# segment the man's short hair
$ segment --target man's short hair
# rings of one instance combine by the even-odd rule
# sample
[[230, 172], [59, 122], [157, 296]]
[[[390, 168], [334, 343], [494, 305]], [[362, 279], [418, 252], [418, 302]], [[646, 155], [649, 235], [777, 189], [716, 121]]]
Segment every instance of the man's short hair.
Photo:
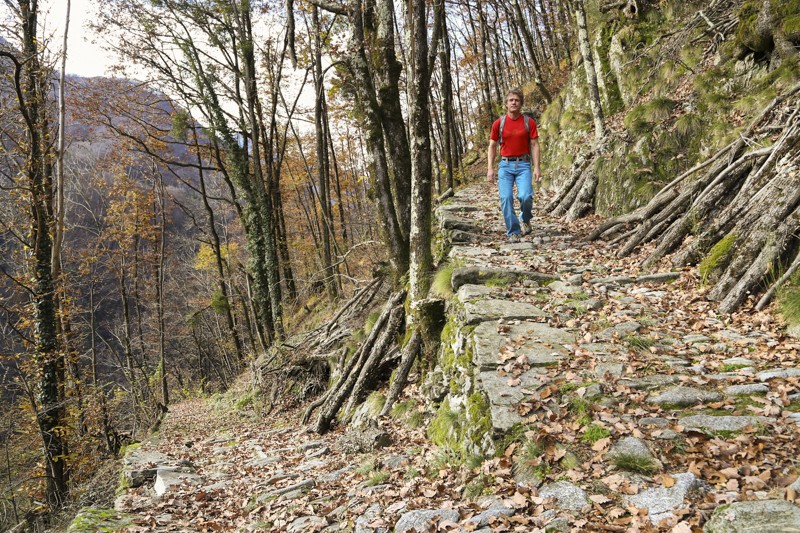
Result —
[[521, 105], [522, 104], [524, 104], [524, 95], [521, 89], [517, 88], [512, 88], [507, 92], [506, 97], [506, 101], [511, 94], [515, 95], [519, 97]]

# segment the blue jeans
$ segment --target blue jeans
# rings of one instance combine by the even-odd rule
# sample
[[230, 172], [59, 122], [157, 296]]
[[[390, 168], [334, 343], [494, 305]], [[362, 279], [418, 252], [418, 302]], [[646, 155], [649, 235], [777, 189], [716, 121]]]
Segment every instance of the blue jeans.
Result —
[[502, 212], [508, 235], [521, 235], [520, 222], [514, 208], [514, 199], [513, 190], [515, 184], [517, 189], [517, 198], [520, 204], [522, 222], [529, 222], [532, 216], [533, 192], [531, 166], [530, 162], [524, 161], [509, 161], [501, 160], [498, 170], [498, 186]]

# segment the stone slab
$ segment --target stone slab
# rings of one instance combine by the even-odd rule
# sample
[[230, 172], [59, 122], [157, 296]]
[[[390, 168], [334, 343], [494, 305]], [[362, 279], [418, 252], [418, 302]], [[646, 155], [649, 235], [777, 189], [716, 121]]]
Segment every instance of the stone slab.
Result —
[[762, 500], [760, 501], [750, 501], [736, 502], [718, 507], [704, 527], [704, 533], [745, 533], [768, 532], [800, 532], [800, 507], [785, 500]]
[[704, 414], [699, 414], [679, 419], [679, 424], [684, 427], [684, 431], [694, 430], [707, 433], [724, 432], [735, 432], [743, 430], [748, 426], [755, 426], [760, 424], [771, 423], [776, 419], [759, 416], [716, 416]]
[[666, 390], [655, 396], [648, 398], [647, 402], [656, 405], [670, 405], [680, 407], [687, 407], [695, 405], [715, 402], [722, 399], [722, 395], [717, 392], [704, 390], [691, 387], [678, 386]]
[[506, 325], [509, 329], [503, 333], [498, 332], [499, 323], [495, 321], [489, 321], [478, 324], [473, 333], [473, 361], [480, 370], [487, 370], [496, 368], [500, 362], [499, 355], [501, 347], [518, 340], [525, 340], [520, 346], [515, 347], [516, 355], [525, 354], [531, 362], [541, 361], [553, 354], [561, 354], [565, 355], [570, 352], [564, 346], [573, 344], [576, 340], [575, 334], [567, 330], [550, 327], [545, 324], [529, 322], [512, 325]]
[[629, 503], [638, 508], [643, 508], [648, 510], [650, 520], [653, 525], [658, 524], [662, 519], [670, 517], [673, 511], [683, 506], [684, 500], [689, 492], [702, 486], [701, 482], [691, 473], [672, 474], [675, 484], [671, 487], [657, 487], [643, 491], [638, 494], [625, 498]]
[[545, 317], [548, 315], [538, 307], [528, 303], [501, 299], [493, 299], [489, 298], [478, 302], [465, 302], [464, 305], [465, 324], [470, 325], [485, 321], [496, 320], [502, 318], [506, 320], [525, 320]]

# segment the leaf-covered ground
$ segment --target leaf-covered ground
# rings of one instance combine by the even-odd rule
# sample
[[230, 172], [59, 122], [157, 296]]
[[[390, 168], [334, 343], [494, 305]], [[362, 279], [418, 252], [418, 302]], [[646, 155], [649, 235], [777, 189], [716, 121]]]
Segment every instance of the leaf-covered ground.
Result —
[[[797, 477], [800, 370], [797, 341], [785, 335], [785, 328], [770, 310], [756, 314], [746, 308], [731, 316], [717, 316], [694, 269], [684, 269], [673, 282], [629, 281], [641, 275], [636, 259], [616, 260], [612, 245], [581, 242], [598, 221], [588, 220], [569, 226], [538, 213], [532, 235], [523, 238], [523, 246], [507, 245], [501, 231], [495, 190], [479, 184], [465, 198], [480, 209], [464, 214], [478, 225], [485, 241], [473, 246], [487, 249], [479, 261], [492, 266], [514, 266], [572, 277], [579, 294], [514, 285], [499, 288], [505, 299], [535, 303], [546, 313], [541, 322], [577, 333], [579, 339], [570, 355], [551, 366], [515, 409], [524, 419], [523, 430], [502, 442], [497, 456], [480, 461], [441, 451], [426, 438], [426, 428], [433, 416], [433, 407], [422, 397], [420, 376], [406, 391], [405, 404], [410, 410], [377, 422], [392, 438], [393, 445], [366, 454], [351, 451], [342, 426], [322, 437], [308, 433], [299, 425], [300, 409], [262, 414], [257, 403], [234, 409], [228, 404], [201, 399], [173, 405], [158, 436], [143, 446], [189, 462], [201, 479], [195, 484], [177, 485], [159, 499], [148, 485], [131, 489], [118, 502], [119, 509], [131, 514], [134, 522], [126, 531], [390, 531], [402, 516], [414, 509], [455, 510], [456, 514], [425, 527], [446, 531], [543, 531], [547, 528], [578, 531], [699, 531], [717, 506], [734, 501], [780, 499], [798, 502], [792, 485]], [[679, 484], [686, 474], [693, 474], [699, 486], [655, 525], [646, 509], [633, 505], [628, 497]], [[697, 415], [766, 417], [736, 430], [704, 430], [681, 425]], [[514, 338], [498, 356], [498, 372], [510, 388], [527, 386], [520, 379], [527, 363], [513, 355]], [[541, 496], [544, 487], [566, 481], [585, 490], [585, 502], [570, 510], [557, 498]], [[628, 436], [640, 440], [652, 451], [652, 461], [613, 453], [614, 446]], [[691, 389], [690, 400], [654, 400], [675, 385]], [[611, 348], [602, 354], [592, 349], [600, 341]], [[740, 395], [729, 393], [738, 385], [748, 385]], [[572, 236], [566, 239], [549, 238], [556, 234]], [[506, 511], [486, 513], [502, 505]], [[658, 271], [671, 270], [665, 261]], [[498, 333], [509, 331], [501, 322]]]

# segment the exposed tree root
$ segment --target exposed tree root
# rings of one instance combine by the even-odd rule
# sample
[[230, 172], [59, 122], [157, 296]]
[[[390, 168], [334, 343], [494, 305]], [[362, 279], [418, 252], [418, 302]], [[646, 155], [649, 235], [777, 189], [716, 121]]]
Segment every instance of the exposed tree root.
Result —
[[[658, 192], [648, 204], [631, 213], [608, 220], [594, 231], [590, 239], [606, 238], [621, 244], [617, 256], [627, 256], [643, 245], [652, 242], [658, 243], [642, 264], [646, 267], [653, 266], [669, 254], [678, 251], [671, 258], [673, 265], [695, 264], [711, 254], [715, 260], [706, 263], [704, 275], [713, 285], [708, 294], [710, 298], [720, 302], [720, 312], [731, 313], [744, 303], [750, 294], [785, 282], [789, 278], [770, 275], [790, 265], [791, 272], [797, 269], [797, 247], [800, 231], [800, 83], [775, 99], [749, 126], [737, 140], [677, 178]], [[757, 307], [762, 308], [775, 292], [770, 289]]]

